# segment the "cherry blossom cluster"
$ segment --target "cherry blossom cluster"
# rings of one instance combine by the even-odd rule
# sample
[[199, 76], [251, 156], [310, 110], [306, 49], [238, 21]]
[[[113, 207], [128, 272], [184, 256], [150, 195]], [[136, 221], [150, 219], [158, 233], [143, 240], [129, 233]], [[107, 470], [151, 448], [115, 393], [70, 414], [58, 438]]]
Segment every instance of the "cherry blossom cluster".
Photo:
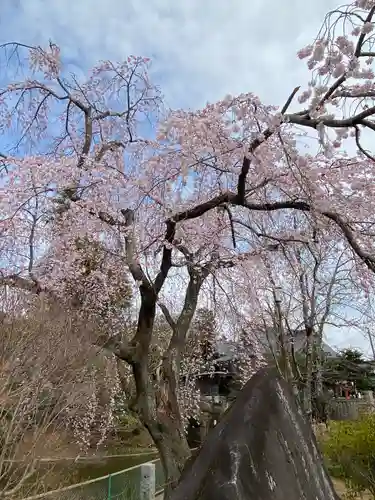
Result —
[[[132, 56], [119, 63], [104, 60], [91, 70], [83, 83], [66, 75], [61, 49], [51, 43], [48, 49], [32, 48], [29, 53], [30, 73], [23, 82], [12, 82], [0, 92], [0, 132], [4, 135], [16, 129], [19, 136], [15, 147], [0, 157], [0, 277], [10, 285], [23, 284], [29, 291], [49, 294], [65, 304], [74, 305], [83, 318], [94, 319], [112, 337], [123, 332], [122, 323], [125, 309], [130, 306], [129, 277], [131, 273], [144, 301], [145, 290], [155, 292], [153, 280], [167, 269], [166, 284], [177, 277], [182, 284], [187, 270], [195, 272], [196, 280], [207, 271], [207, 286], [245, 330], [239, 350], [244, 379], [259, 366], [261, 350], [251, 333], [270, 295], [270, 267], [264, 263], [266, 258], [282, 268], [274, 254], [289, 245], [308, 245], [317, 231], [326, 242], [340, 243], [354, 261], [359, 275], [354, 278], [367, 291], [372, 287], [365, 267], [375, 270], [373, 227], [375, 210], [375, 160], [362, 142], [364, 130], [374, 130], [372, 100], [375, 95], [373, 61], [375, 3], [371, 0], [359, 0], [344, 8], [331, 11], [315, 41], [297, 53], [300, 59], [306, 59], [312, 78], [297, 99], [307, 108], [291, 114], [287, 110], [298, 89], [283, 108], [264, 104], [253, 92], [227, 96], [196, 111], [172, 110], [162, 115], [161, 93], [148, 76], [149, 59]], [[203, 363], [200, 348], [193, 347], [182, 359], [179, 398], [184, 418], [197, 412], [200, 396], [195, 382], [200, 372], [213, 370], [213, 359]], [[102, 405], [98, 401], [97, 375], [91, 374], [92, 392], [82, 419], [74, 423], [77, 436], [86, 447]], [[151, 347], [157, 330], [146, 349], [152, 366], [160, 364], [165, 347], [159, 352]], [[109, 397], [106, 425], [112, 426], [117, 384]], [[315, 133], [317, 149], [300, 147], [307, 134], [300, 127]], [[144, 137], [144, 124], [151, 120], [156, 124], [156, 137]], [[352, 154], [343, 148], [352, 141], [356, 153]], [[165, 292], [157, 289], [154, 306]], [[168, 290], [174, 300], [180, 289]], [[102, 441], [108, 428], [101, 429]], [[292, 214], [301, 213], [298, 221]]]
[[[330, 104], [342, 108], [341, 96], [345, 96], [349, 90], [352, 95], [365, 94], [374, 90], [373, 82], [374, 78], [374, 72], [372, 68], [373, 58], [372, 48], [374, 41], [373, 37], [374, 25], [373, 16], [374, 5], [372, 1], [358, 1], [342, 10], [336, 9], [327, 14], [325, 23], [314, 43], [302, 48], [298, 53], [299, 59], [307, 59], [308, 69], [312, 71], [312, 76], [307, 89], [299, 96], [299, 102], [303, 103], [308, 101], [311, 112], [317, 116], [321, 115], [326, 112], [326, 105]], [[328, 90], [336, 80], [337, 86], [332, 93]], [[343, 32], [333, 29], [333, 25], [343, 26]]]
[[118, 397], [121, 396], [121, 389], [117, 372], [115, 360], [111, 357], [104, 357], [100, 364], [105, 364], [100, 368], [92, 367], [86, 374], [82, 382], [82, 396], [80, 399], [76, 398], [71, 403], [66, 406], [65, 411], [67, 418], [66, 422], [67, 428], [71, 430], [76, 441], [82, 453], [87, 453], [91, 447], [99, 448], [105, 446], [108, 437], [115, 427], [116, 422], [117, 404]]

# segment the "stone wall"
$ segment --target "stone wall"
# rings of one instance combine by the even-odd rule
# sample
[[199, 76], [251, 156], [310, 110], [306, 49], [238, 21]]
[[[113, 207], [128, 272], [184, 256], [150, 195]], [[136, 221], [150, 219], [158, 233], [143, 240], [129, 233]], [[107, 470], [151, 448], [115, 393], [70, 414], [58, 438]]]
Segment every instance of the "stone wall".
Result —
[[366, 391], [364, 398], [360, 399], [356, 399], [336, 398], [331, 399], [329, 403], [329, 418], [333, 420], [354, 420], [359, 418], [361, 414], [366, 413], [374, 412], [375, 406], [372, 391]]

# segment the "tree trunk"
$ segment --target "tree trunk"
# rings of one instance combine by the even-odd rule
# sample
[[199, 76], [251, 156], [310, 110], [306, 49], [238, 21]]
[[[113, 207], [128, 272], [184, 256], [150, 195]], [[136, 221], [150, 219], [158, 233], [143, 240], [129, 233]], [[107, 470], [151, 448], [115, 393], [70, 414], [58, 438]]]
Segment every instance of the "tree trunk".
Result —
[[173, 381], [174, 377], [174, 373], [164, 371], [166, 367], [163, 367], [163, 372], [159, 378], [154, 384], [150, 384], [148, 388], [149, 392], [138, 396], [137, 407], [137, 412], [141, 421], [149, 433], [159, 453], [164, 473], [165, 498], [169, 498], [170, 493], [177, 484], [178, 480], [186, 462], [190, 456], [190, 451], [187, 440], [180, 413], [177, 396], [171, 392], [175, 387]]
[[313, 362], [314, 368], [314, 397], [320, 397], [323, 393], [323, 386], [322, 365], [323, 359], [322, 344], [323, 340], [322, 336], [322, 332], [319, 332], [314, 340], [314, 352], [313, 354], [314, 358]]
[[142, 299], [137, 328], [137, 338], [136, 351], [131, 363], [136, 387], [136, 398], [135, 407], [141, 421], [150, 434], [159, 452], [165, 476], [166, 498], [168, 498], [170, 492], [176, 485], [184, 465], [190, 454], [181, 418], [178, 399], [178, 380], [177, 354], [175, 350], [169, 348], [161, 364], [160, 373], [150, 374], [149, 369], [149, 349], [152, 336], [156, 309], [156, 296], [152, 288], [140, 286]]
[[367, 332], [369, 340], [372, 353], [373, 359], [375, 362], [375, 349], [373, 339], [373, 337], [370, 329], [368, 329]]
[[197, 306], [198, 298], [201, 287], [211, 267], [203, 268], [198, 272], [193, 268], [189, 268], [190, 277], [185, 297], [184, 305], [177, 321], [174, 321], [165, 306], [161, 308], [173, 332], [168, 348], [164, 354], [159, 375], [154, 386], [155, 404], [155, 416], [153, 420], [149, 419], [145, 424], [159, 452], [165, 476], [165, 499], [168, 499], [172, 490], [176, 486], [183, 468], [191, 455], [180, 409], [179, 392], [181, 357], [186, 344], [186, 337]]
[[276, 303], [277, 327], [279, 333], [278, 338], [280, 349], [280, 367], [282, 371], [282, 375], [288, 382], [292, 384], [293, 390], [296, 396], [298, 393], [296, 386], [295, 379], [292, 367], [290, 356], [290, 345], [286, 345], [286, 340], [282, 314], [281, 308], [279, 303]]
[[312, 386], [313, 364], [313, 357], [312, 330], [308, 329], [306, 337], [306, 383], [304, 393], [304, 406], [305, 414], [310, 421], [312, 417]]
[[[153, 440], [159, 452], [164, 474], [165, 497], [167, 500], [175, 487], [186, 462], [190, 456], [190, 452], [180, 410], [178, 395], [179, 386], [178, 353], [177, 349], [168, 349], [164, 356], [159, 372], [154, 380], [149, 379], [146, 391], [142, 393], [138, 392], [138, 398], [137, 405], [140, 418]], [[134, 375], [136, 382], [139, 377], [137, 370], [133, 367]]]
[[187, 461], [191, 455], [184, 429], [180, 429], [172, 417], [165, 417], [162, 421], [149, 423], [145, 425], [149, 432], [158, 450], [160, 457], [164, 473], [164, 498], [168, 499], [172, 490], [176, 487], [182, 471]]
[[[176, 382], [179, 373], [172, 368], [175, 364], [173, 357], [165, 357], [158, 379], [147, 381], [146, 390], [141, 393], [137, 392], [137, 396], [130, 406], [130, 410], [135, 411], [142, 424], [148, 431], [159, 453], [164, 473], [165, 497], [167, 499], [176, 485], [187, 460], [191, 455], [180, 412], [178, 398], [178, 386]], [[143, 373], [136, 362], [133, 366], [133, 373], [138, 392], [142, 382]], [[120, 381], [124, 377], [120, 371]]]
[[176, 486], [186, 462], [190, 456], [190, 451], [180, 411], [178, 396], [178, 370], [175, 369], [175, 358], [170, 354], [164, 358], [161, 373], [158, 379], [153, 386], [152, 394], [148, 394], [148, 405], [142, 405], [139, 407], [148, 410], [145, 412], [140, 412], [141, 419], [149, 432], [159, 452], [164, 474], [164, 481], [165, 493], [164, 498], [169, 498], [170, 493]]
[[[190, 453], [180, 408], [179, 389], [181, 357], [186, 344], [187, 333], [196, 309], [199, 293], [204, 280], [215, 267], [216, 261], [197, 269], [192, 255], [185, 248], [181, 249], [188, 261], [189, 282], [186, 290], [184, 306], [176, 322], [169, 311], [159, 300], [159, 293], [172, 265], [172, 247], [165, 244], [159, 272], [153, 283], [150, 282], [137, 259], [132, 236], [130, 232], [126, 238], [126, 252], [129, 268], [135, 281], [140, 282], [139, 288], [141, 301], [136, 332], [127, 349], [123, 348], [116, 354], [131, 365], [136, 389], [136, 397], [131, 407], [135, 409], [141, 421], [150, 434], [159, 452], [165, 475], [165, 498], [169, 498], [170, 493], [177, 483]], [[172, 334], [169, 346], [160, 360], [160, 364], [155, 371], [151, 371], [149, 362], [150, 348], [153, 337], [154, 322], [158, 303], [172, 329]], [[166, 239], [170, 245], [174, 240], [175, 222], [167, 221]], [[124, 213], [129, 224], [133, 221], [134, 213]]]

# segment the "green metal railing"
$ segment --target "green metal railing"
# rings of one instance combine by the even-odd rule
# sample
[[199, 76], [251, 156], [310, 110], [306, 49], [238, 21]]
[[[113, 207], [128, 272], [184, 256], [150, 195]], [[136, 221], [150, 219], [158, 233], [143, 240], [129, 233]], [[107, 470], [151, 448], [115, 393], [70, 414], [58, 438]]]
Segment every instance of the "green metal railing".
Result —
[[[55, 490], [42, 493], [35, 495], [22, 498], [22, 500], [139, 500], [141, 496], [141, 466], [145, 464], [155, 464], [155, 496], [159, 496], [163, 493], [165, 485], [165, 478], [164, 473], [160, 459], [153, 460], [148, 460], [140, 464], [104, 476], [78, 483]], [[139, 456], [144, 455], [144, 453], [131, 456]], [[117, 455], [122, 458], [125, 455]], [[197, 448], [190, 450], [194, 452]], [[16, 500], [20, 500], [18, 496]]]
[[[23, 500], [139, 500], [140, 496], [141, 474], [141, 464], [118, 472], [56, 490], [43, 493], [22, 499]], [[156, 483], [155, 486], [156, 494], [162, 493], [164, 486], [164, 475], [160, 460], [159, 459], [146, 462], [155, 464]]]

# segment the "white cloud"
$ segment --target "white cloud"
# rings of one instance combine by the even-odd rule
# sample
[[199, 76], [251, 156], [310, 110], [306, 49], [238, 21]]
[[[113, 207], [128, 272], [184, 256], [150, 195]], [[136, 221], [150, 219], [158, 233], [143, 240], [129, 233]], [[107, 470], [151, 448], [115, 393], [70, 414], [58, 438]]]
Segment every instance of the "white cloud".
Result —
[[302, 63], [296, 59], [296, 50], [313, 39], [328, 9], [338, 5], [338, 0], [316, 0], [310, 3], [293, 0], [282, 2], [278, 0], [254, 0], [250, 2], [242, 0], [185, 0], [178, 2], [171, 0], [81, 0], [74, 2], [66, 0], [35, 0], [19, 1], [18, 5], [12, 0], [2, 0], [2, 39], [18, 39], [26, 42], [41, 43], [51, 38], [63, 47], [65, 56], [79, 64], [83, 61], [93, 64], [97, 59], [106, 58], [120, 60], [131, 54], [150, 56], [154, 59], [153, 69], [156, 79], [161, 82], [168, 102], [174, 106], [183, 105], [194, 106], [202, 104], [207, 100], [216, 100], [225, 94], [253, 91], [270, 103], [280, 104], [295, 86], [306, 82], [309, 74]]
[[325, 334], [325, 338], [327, 342], [330, 346], [338, 351], [342, 350], [347, 348], [358, 349], [362, 351], [366, 357], [372, 358], [373, 356], [370, 343], [368, 338], [366, 334], [354, 328], [348, 327], [335, 328], [333, 327], [327, 327]]

